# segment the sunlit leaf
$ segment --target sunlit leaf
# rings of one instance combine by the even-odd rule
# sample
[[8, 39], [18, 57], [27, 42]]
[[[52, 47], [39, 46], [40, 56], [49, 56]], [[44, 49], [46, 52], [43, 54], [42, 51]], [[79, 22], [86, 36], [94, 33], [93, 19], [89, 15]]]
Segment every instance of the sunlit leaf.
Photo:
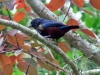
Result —
[[54, 60], [52, 55], [49, 53], [48, 53], [45, 55], [46, 59], [47, 59], [51, 61], [53, 61]]
[[67, 42], [59, 42], [58, 45], [63, 51], [64, 52], [66, 53], [68, 50], [71, 50], [70, 46], [67, 44], [65, 43]]
[[60, 66], [60, 64], [58, 60], [54, 59], [53, 62], [55, 64], [59, 66]]
[[55, 67], [47, 63], [46, 62], [39, 59], [37, 59], [37, 60], [41, 67], [46, 69], [50, 71], [52, 71], [56, 68]]
[[4, 71], [2, 72], [6, 75], [12, 75], [13, 71], [13, 68], [11, 64], [8, 64], [4, 66], [2, 71]]
[[77, 23], [79, 22], [74, 19], [69, 19], [66, 24], [66, 25], [71, 26], [78, 26], [79, 24]]
[[12, 65], [15, 63], [16, 57], [17, 56], [14, 55], [10, 56], [10, 57]]
[[90, 0], [90, 4], [95, 8], [99, 10], [100, 10], [100, 0]]
[[30, 40], [30, 39], [26, 34], [22, 33], [18, 33], [15, 35], [24, 40]]
[[36, 67], [30, 66], [29, 65], [28, 74], [29, 75], [38, 75], [38, 73]]
[[3, 1], [1, 0], [0, 0], [1, 3]]
[[18, 22], [22, 20], [25, 16], [25, 13], [23, 12], [16, 12], [14, 15], [14, 21]]
[[36, 48], [32, 47], [30, 50], [30, 53], [34, 55], [38, 55], [36, 54], [38, 53]]
[[11, 61], [9, 57], [3, 54], [0, 54], [0, 65], [3, 66], [9, 64], [11, 64]]
[[70, 51], [69, 51], [66, 53], [71, 60], [75, 59], [74, 58], [73, 53]]
[[[52, 62], [58, 66], [60, 66], [60, 64], [58, 60], [54, 59]], [[55, 70], [58, 70], [60, 69], [57, 69], [55, 66]]]
[[74, 4], [75, 4], [79, 7], [82, 8], [84, 5], [84, 0], [72, 0]]
[[25, 72], [27, 68], [28, 64], [25, 62], [21, 62], [17, 64], [18, 69], [23, 72]]
[[24, 0], [16, 0], [15, 4], [24, 3]]
[[31, 8], [23, 2], [19, 2], [21, 3], [18, 3], [16, 9], [23, 8], [28, 12], [30, 12]]
[[33, 55], [37, 55], [37, 57], [43, 61], [44, 61], [44, 58], [42, 52], [39, 52], [36, 48], [32, 47], [30, 50], [30, 53]]
[[30, 65], [34, 67], [38, 66], [37, 65], [37, 63], [35, 62], [36, 61], [31, 58], [24, 58], [22, 59]]
[[35, 43], [31, 43], [31, 47], [35, 47], [44, 46], [41, 44]]
[[0, 25], [0, 30], [6, 29], [4, 28], [7, 26], [1, 25]]
[[7, 9], [4, 5], [3, 10], [7, 10]]
[[16, 8], [16, 9], [23, 8], [24, 8], [24, 3], [18, 3], [18, 4]]
[[17, 36], [10, 36], [8, 33], [6, 36], [7, 41], [11, 44], [15, 46], [19, 46], [17, 45], [21, 46], [19, 45], [24, 45], [24, 40], [22, 39]]
[[40, 52], [45, 52], [44, 48], [42, 46], [40, 49]]
[[19, 46], [26, 51], [29, 51], [30, 50], [30, 46], [25, 45], [21, 45], [23, 46]]
[[94, 38], [96, 38], [95, 34], [90, 30], [88, 29], [81, 29], [82, 32]]
[[24, 9], [28, 12], [32, 11], [31, 10], [31, 8], [27, 5], [25, 5]]
[[[66, 24], [68, 26], [79, 26], [78, 20], [77, 22], [75, 19], [69, 19]], [[71, 29], [75, 31], [78, 29]]]
[[23, 58], [22, 60], [23, 55], [21, 54], [20, 54], [17, 56], [16, 57], [18, 63], [23, 62]]
[[51, 0], [49, 4], [46, 4], [47, 9], [48, 8], [52, 11], [54, 11], [58, 9], [63, 6], [66, 0]]
[[37, 54], [38, 58], [40, 58], [43, 62], [44, 60], [44, 58], [42, 53], [41, 52], [37, 52]]

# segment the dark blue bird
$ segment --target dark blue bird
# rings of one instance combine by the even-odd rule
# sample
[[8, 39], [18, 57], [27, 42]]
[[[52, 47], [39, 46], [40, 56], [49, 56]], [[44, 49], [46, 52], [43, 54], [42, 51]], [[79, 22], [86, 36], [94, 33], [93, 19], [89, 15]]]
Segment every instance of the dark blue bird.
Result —
[[48, 38], [52, 38], [57, 40], [61, 37], [67, 32], [72, 29], [76, 29], [80, 27], [78, 26], [69, 26], [62, 24], [64, 23], [57, 22], [50, 20], [48, 20], [40, 18], [35, 18], [37, 19], [32, 20], [30, 24], [32, 24], [28, 27], [33, 27], [43, 36]]

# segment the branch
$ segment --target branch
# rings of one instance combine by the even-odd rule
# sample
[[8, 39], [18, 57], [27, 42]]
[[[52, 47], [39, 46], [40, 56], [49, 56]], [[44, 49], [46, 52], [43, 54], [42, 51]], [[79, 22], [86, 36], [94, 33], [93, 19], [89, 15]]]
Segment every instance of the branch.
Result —
[[[66, 33], [65, 37], [64, 35], [65, 40], [69, 42], [69, 44], [81, 51], [83, 54], [92, 60], [99, 65], [100, 65], [100, 53], [98, 52], [99, 50], [100, 52], [100, 49], [98, 49], [98, 50], [96, 53], [94, 49], [92, 49], [92, 47], [93, 45], [88, 42], [75, 33], [71, 31], [67, 33]], [[47, 19], [53, 20], [56, 21], [61, 22], [58, 17], [54, 14], [48, 9], [45, 7], [43, 3], [39, 0], [26, 0], [27, 2], [31, 7], [34, 11], [36, 13], [41, 17]]]
[[[98, 56], [100, 57], [100, 55], [99, 55], [100, 53], [98, 51], [100, 51], [100, 49], [99, 49], [97, 47], [98, 51], [97, 51], [98, 53], [95, 53], [96, 50], [95, 49], [92, 49], [92, 47], [93, 45], [88, 42], [80, 37], [79, 35], [77, 35], [74, 33], [73, 36], [72, 35], [68, 35], [66, 34], [64, 38], [69, 42], [72, 42], [70, 44], [81, 51], [83, 54], [86, 55], [87, 57], [91, 57], [93, 55], [93, 57], [91, 58], [93, 61], [100, 65], [99, 62], [100, 59], [98, 59]], [[68, 11], [68, 7], [65, 5], [61, 9], [61, 10], [64, 14], [66, 14], [67, 10], [69, 14], [68, 14], [68, 17], [75, 19], [79, 22], [80, 26], [82, 28], [84, 29], [85, 28], [85, 29], [88, 29], [87, 26], [80, 19], [78, 19], [74, 12], [71, 9]], [[96, 39], [91, 37], [89, 37], [95, 45], [96, 44], [96, 46], [99, 46], [100, 47], [100, 42], [97, 36], [96, 36], [97, 38]], [[72, 38], [72, 39], [68, 40], [67, 39], [69, 39], [69, 37]], [[70, 34], [72, 34], [71, 31]], [[76, 43], [75, 40], [76, 40]], [[72, 40], [73, 39], [73, 40]], [[83, 47], [83, 48], [82, 48]], [[93, 52], [94, 51], [94, 52]]]
[[3, 20], [5, 19], [0, 19], [0, 25], [2, 25], [2, 24], [6, 26], [9, 26], [15, 29], [17, 29], [30, 36], [33, 38], [37, 39], [38, 40], [44, 44], [52, 50], [56, 52], [58, 54], [60, 55], [58, 56], [61, 56], [65, 63], [70, 65], [70, 67], [74, 70], [72, 71], [76, 74], [74, 75], [80, 75], [76, 66], [75, 65], [68, 57], [60, 48], [55, 45], [52, 44], [46, 40], [45, 39], [44, 37], [43, 37], [39, 34], [34, 31], [33, 31], [26, 27], [13, 21]]
[[[64, 72], [65, 72], [65, 73], [70, 75], [70, 72], [66, 70], [55, 64], [46, 59], [44, 59], [44, 61], [52, 66], [53, 66], [58, 69]], [[24, 52], [32, 56], [33, 57], [37, 58], [35, 59], [40, 59], [41, 60], [41, 58], [39, 58], [39, 57], [35, 55], [30, 53], [23, 50], [23, 52]]]
[[96, 74], [100, 74], [100, 69], [96, 69], [92, 70], [84, 71], [81, 73], [84, 75], [88, 75], [93, 74], [91, 75]]
[[[74, 62], [82, 58], [83, 56], [83, 55], [73, 60], [73, 62]], [[63, 69], [67, 68], [68, 64], [66, 64], [63, 68]], [[61, 69], [58, 73], [57, 71], [57, 75], [60, 75]]]
[[[83, 55], [73, 60], [73, 62], [74, 62], [82, 58], [83, 56]], [[67, 63], [63, 68], [65, 68], [69, 65]]]
[[[90, 29], [84, 24], [84, 22], [82, 22], [79, 18], [77, 18], [77, 16], [75, 14], [72, 9], [70, 9], [66, 6], [66, 4], [60, 9], [63, 14], [66, 14], [66, 11], [68, 13], [68, 16], [69, 18], [72, 18], [78, 21], [79, 24], [81, 29]], [[95, 44], [98, 47], [100, 48], [100, 41], [99, 38], [95, 35], [96, 36], [96, 38], [89, 37], [89, 39], [91, 39], [92, 43]], [[94, 34], [95, 34], [95, 33]]]

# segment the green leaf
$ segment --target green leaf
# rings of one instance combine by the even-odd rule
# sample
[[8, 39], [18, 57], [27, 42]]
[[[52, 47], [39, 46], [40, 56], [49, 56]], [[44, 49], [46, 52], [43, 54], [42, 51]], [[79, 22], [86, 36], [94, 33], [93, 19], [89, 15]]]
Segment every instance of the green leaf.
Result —
[[54, 14], [58, 15], [58, 14], [61, 12], [57, 10], [53, 12], [55, 13]]
[[78, 51], [76, 53], [80, 56], [84, 55], [81, 53], [83, 52], [81, 52], [77, 50]]
[[19, 70], [15, 65], [13, 68], [14, 70], [12, 75], [23, 75], [24, 73]]
[[36, 61], [31, 58], [23, 58], [24, 62], [25, 61], [30, 65], [34, 67], [38, 66], [37, 65], [37, 63], [35, 62]]
[[69, 58], [73, 60], [74, 58], [73, 57], [73, 53], [70, 51], [68, 51], [67, 54]]

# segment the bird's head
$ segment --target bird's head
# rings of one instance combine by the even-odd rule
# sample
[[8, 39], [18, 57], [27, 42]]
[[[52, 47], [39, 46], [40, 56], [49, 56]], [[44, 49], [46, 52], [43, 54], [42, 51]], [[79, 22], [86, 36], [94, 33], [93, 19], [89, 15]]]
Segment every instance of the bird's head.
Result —
[[39, 26], [40, 22], [42, 19], [43, 18], [37, 18], [33, 20], [32, 20], [29, 27], [34, 27], [35, 28]]

